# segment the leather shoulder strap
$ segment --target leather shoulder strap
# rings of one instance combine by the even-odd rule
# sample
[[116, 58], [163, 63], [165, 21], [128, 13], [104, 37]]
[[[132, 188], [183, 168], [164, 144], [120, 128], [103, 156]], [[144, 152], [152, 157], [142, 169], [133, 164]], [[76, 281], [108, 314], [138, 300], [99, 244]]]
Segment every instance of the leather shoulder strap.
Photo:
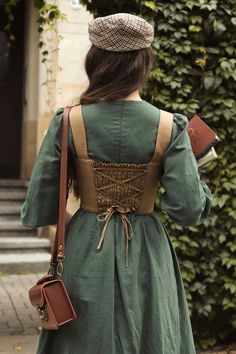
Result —
[[81, 159], [89, 159], [87, 148], [87, 142], [86, 135], [82, 113], [82, 109], [81, 105], [76, 105], [75, 107], [74, 105], [70, 112], [70, 121], [72, 132], [74, 144], [77, 156]]
[[152, 160], [150, 161], [156, 163], [160, 162], [167, 149], [171, 139], [172, 128], [173, 122], [173, 114], [162, 110], [160, 110], [160, 114], [159, 125], [157, 130], [156, 143], [155, 151]]
[[64, 256], [65, 231], [66, 215], [67, 188], [67, 172], [68, 150], [68, 123], [71, 106], [65, 106], [62, 121], [61, 147], [60, 175], [60, 181], [59, 204], [59, 211], [57, 227], [56, 234], [54, 242], [52, 251], [51, 264], [55, 263], [60, 260], [63, 261], [65, 257]]

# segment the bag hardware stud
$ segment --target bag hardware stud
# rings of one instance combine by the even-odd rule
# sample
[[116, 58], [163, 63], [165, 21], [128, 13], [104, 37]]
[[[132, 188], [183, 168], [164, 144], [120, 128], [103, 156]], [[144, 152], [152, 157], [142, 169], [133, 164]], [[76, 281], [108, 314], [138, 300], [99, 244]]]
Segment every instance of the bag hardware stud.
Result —
[[48, 321], [48, 317], [47, 312], [45, 308], [41, 308], [38, 306], [37, 305], [37, 309], [39, 316], [39, 317], [41, 320]]

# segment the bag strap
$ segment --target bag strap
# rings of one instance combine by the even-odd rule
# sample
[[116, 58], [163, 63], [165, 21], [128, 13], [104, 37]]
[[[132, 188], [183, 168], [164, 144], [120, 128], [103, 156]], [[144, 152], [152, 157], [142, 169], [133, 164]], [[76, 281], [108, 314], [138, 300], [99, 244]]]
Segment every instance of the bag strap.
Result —
[[61, 269], [57, 268], [57, 276], [62, 274], [62, 263], [65, 257], [64, 252], [65, 235], [66, 213], [67, 189], [67, 172], [68, 150], [68, 124], [70, 111], [73, 106], [66, 106], [64, 109], [62, 121], [61, 146], [60, 176], [60, 181], [59, 204], [59, 213], [56, 233], [54, 242], [53, 247], [52, 255], [50, 264], [52, 266], [56, 264], [60, 263]]
[[83, 117], [82, 112], [82, 106], [80, 105], [76, 105], [71, 112], [70, 117], [70, 122], [72, 130], [73, 139], [76, 152], [77, 155], [79, 159], [89, 159], [87, 147], [87, 142], [85, 129]]
[[173, 122], [173, 114], [162, 110], [160, 110], [160, 116], [159, 123], [157, 131], [156, 140], [156, 144], [154, 153], [151, 162], [154, 163], [160, 163], [162, 158], [164, 155], [167, 149], [171, 139], [172, 128]]

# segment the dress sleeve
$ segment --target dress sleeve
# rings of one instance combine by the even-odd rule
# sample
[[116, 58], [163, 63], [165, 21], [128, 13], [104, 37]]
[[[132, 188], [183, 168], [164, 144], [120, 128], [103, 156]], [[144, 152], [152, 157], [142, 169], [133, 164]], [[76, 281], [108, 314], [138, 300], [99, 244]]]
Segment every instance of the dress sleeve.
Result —
[[197, 163], [194, 155], [192, 151], [191, 145], [187, 130], [188, 119], [184, 116], [175, 112], [174, 118], [171, 142], [164, 157], [163, 164], [163, 173], [160, 180], [161, 186], [164, 188], [164, 192], [161, 197], [160, 206], [162, 210], [166, 212], [173, 221], [179, 224], [186, 225], [200, 225], [208, 215], [211, 207], [211, 193], [205, 182], [200, 179]]
[[[56, 224], [58, 220], [59, 198], [60, 167], [61, 147], [61, 126], [64, 108], [59, 108], [54, 115], [52, 119], [41, 146], [34, 165], [28, 187], [26, 198], [21, 208], [21, 219], [24, 226], [32, 227], [33, 228], [48, 225], [52, 225]], [[69, 125], [69, 154], [74, 154], [73, 140], [71, 130]]]

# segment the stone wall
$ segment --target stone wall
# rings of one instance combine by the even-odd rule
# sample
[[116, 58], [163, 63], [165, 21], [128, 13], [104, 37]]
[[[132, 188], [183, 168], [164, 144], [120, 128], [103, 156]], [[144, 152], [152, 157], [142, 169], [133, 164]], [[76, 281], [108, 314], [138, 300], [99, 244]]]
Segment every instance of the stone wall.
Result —
[[38, 98], [39, 94], [38, 75], [38, 58], [39, 54], [38, 43], [38, 37], [36, 19], [37, 21], [37, 13], [31, 0], [26, 0], [25, 28], [24, 65], [24, 71], [23, 75], [24, 79], [23, 90], [23, 106], [22, 108], [23, 112], [22, 131], [21, 176], [22, 179], [28, 179], [31, 173], [32, 167], [34, 163], [37, 150], [37, 134], [38, 112]]
[[[26, 23], [26, 39], [25, 62], [26, 81], [25, 98], [23, 104], [23, 115], [24, 117], [22, 135], [22, 149], [23, 153], [21, 175], [24, 180], [30, 177], [34, 162], [53, 114], [58, 108], [75, 102], [87, 85], [87, 79], [84, 68], [84, 58], [90, 46], [88, 38], [88, 22], [92, 19], [92, 15], [83, 7], [77, 10], [71, 9], [68, 0], [54, 0], [60, 9], [67, 17], [66, 21], [58, 22], [56, 32], [48, 31], [43, 34], [43, 40], [46, 44], [46, 48], [50, 53], [46, 63], [42, 63], [42, 57], [38, 48], [38, 39], [36, 19], [37, 19], [37, 13], [30, 0], [28, 0]], [[68, 204], [68, 209], [72, 214], [78, 207], [78, 201], [75, 201], [71, 195]]]
[[59, 22], [57, 26], [57, 32], [48, 31], [43, 34], [43, 40], [46, 44], [46, 48], [50, 53], [46, 63], [42, 63], [42, 57], [38, 47], [38, 43], [39, 39], [37, 31], [37, 12], [34, 7], [32, 1], [27, 0], [26, 15], [24, 77], [23, 117], [22, 138], [22, 146], [21, 179], [27, 179], [30, 177], [34, 162], [53, 114], [58, 108], [73, 103], [75, 99], [79, 97], [81, 93], [87, 85], [87, 79], [83, 65], [85, 56], [90, 44], [88, 37], [88, 22], [92, 19], [92, 15], [83, 7], [78, 10], [71, 9], [67, 0], [55, 0], [61, 11], [67, 15], [67, 21]]
[[37, 137], [38, 149], [41, 144], [45, 131], [51, 119], [52, 114], [58, 108], [73, 103], [73, 100], [78, 97], [87, 85], [87, 79], [83, 65], [85, 56], [90, 45], [88, 38], [88, 22], [92, 19], [92, 15], [82, 7], [78, 10], [71, 9], [69, 5], [69, 1], [61, 0], [56, 0], [61, 11], [67, 15], [67, 21], [59, 22], [57, 28], [57, 33], [47, 32], [43, 35], [51, 54], [46, 64], [40, 64], [39, 87], [40, 85], [39, 100], [38, 139]]

